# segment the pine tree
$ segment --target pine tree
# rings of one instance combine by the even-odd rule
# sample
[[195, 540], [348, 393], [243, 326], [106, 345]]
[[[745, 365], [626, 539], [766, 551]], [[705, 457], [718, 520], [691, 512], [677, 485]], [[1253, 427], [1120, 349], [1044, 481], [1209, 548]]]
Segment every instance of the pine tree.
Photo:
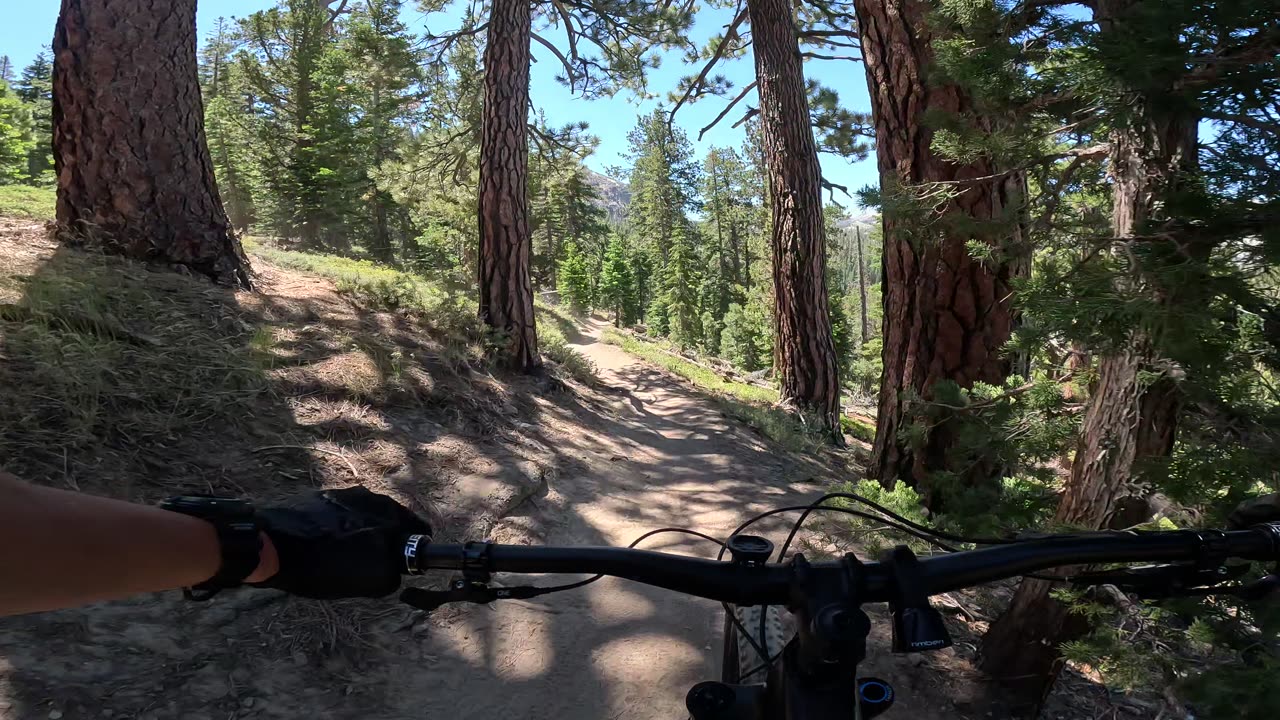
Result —
[[545, 287], [554, 285], [558, 264], [563, 261], [567, 244], [574, 243], [586, 258], [597, 278], [602, 264], [609, 230], [606, 218], [607, 214], [593, 185], [588, 181], [583, 156], [589, 149], [569, 151], [557, 147], [557, 152], [538, 153], [533, 159], [530, 170], [530, 222], [533, 241], [532, 272], [535, 285]]
[[[855, 0], [861, 51], [874, 104], [884, 241], [885, 363], [870, 473], [888, 488], [900, 480], [919, 490], [930, 508], [943, 509], [942, 485], [993, 486], [1003, 471], [987, 458], [964, 457], [953, 448], [958, 432], [945, 417], [936, 423], [914, 419], [921, 403], [929, 403], [938, 387], [971, 388], [976, 382], [1000, 386], [1013, 368], [1002, 352], [1015, 327], [1011, 283], [1022, 265], [1014, 259], [1026, 253], [1024, 229], [1025, 178], [1003, 158], [998, 146], [954, 142], [956, 137], [1002, 139], [1001, 116], [988, 107], [1005, 89], [999, 72], [968, 78], [968, 84], [951, 75], [944, 49], [966, 59], [968, 45], [1008, 26], [997, 19], [996, 5], [918, 0]], [[976, 247], [997, 249], [980, 259], [971, 250]], [[971, 85], [983, 84], [987, 96], [978, 95]]]
[[614, 324], [618, 327], [628, 326], [638, 319], [638, 299], [635, 289], [635, 281], [629, 260], [627, 247], [621, 235], [614, 233], [610, 238], [604, 259], [598, 290], [598, 301], [601, 307], [611, 310], [614, 314]]
[[[58, 185], [57, 220], [61, 237], [69, 243], [90, 243], [108, 252], [182, 267], [231, 286], [249, 287], [248, 264], [217, 194], [200, 108], [196, 53], [194, 0], [132, 0], [105, 5], [81, 0], [63, 0], [54, 38], [53, 145]], [[128, 79], [113, 84], [110, 95], [103, 95], [97, 79], [104, 75]], [[137, 202], [119, 203], [118, 188], [128, 187]], [[112, 158], [112, 162], [86, 162], [93, 158]]]
[[[629, 231], [651, 251], [660, 269], [667, 261], [674, 233], [688, 224], [687, 212], [697, 207], [698, 168], [695, 162], [691, 145], [682, 130], [668, 126], [665, 113], [659, 109], [639, 119], [637, 125], [628, 135], [629, 149], [627, 158], [632, 164], [629, 179], [632, 196], [628, 211]], [[651, 294], [647, 287], [642, 287], [642, 295], [647, 296]]]
[[564, 257], [559, 263], [558, 276], [558, 286], [561, 291], [561, 296], [578, 312], [589, 312], [595, 305], [596, 300], [595, 289], [595, 278], [590, 259], [579, 248], [576, 242], [570, 241], [566, 246]]
[[396, 221], [397, 210], [389, 191], [376, 183], [376, 170], [394, 159], [409, 131], [407, 125], [416, 122], [419, 106], [425, 95], [421, 66], [426, 56], [417, 47], [417, 39], [400, 19], [403, 0], [367, 0], [355, 9], [345, 29], [342, 47], [349, 59], [351, 70], [348, 74], [351, 84], [347, 90], [360, 89], [353, 108], [358, 118], [354, 126], [358, 151], [367, 169], [358, 182], [367, 217], [366, 248], [372, 256], [385, 262], [396, 262], [398, 249], [404, 245], [403, 224]]
[[821, 194], [822, 177], [812, 130], [802, 64], [790, 5], [782, 0], [751, 0], [747, 5], [750, 18], [760, 105], [761, 130], [769, 181], [772, 223], [771, 236], [774, 287], [775, 365], [780, 381], [781, 399], [816, 415], [819, 425], [838, 443], [842, 440], [838, 418], [840, 393], [838, 365], [834, 349], [826, 281], [826, 247]]
[[689, 348], [698, 344], [702, 336], [701, 317], [698, 289], [700, 284], [700, 275], [690, 230], [684, 227], [676, 226], [672, 231], [668, 258], [663, 270], [662, 304], [667, 315], [666, 333], [674, 344], [680, 347]]
[[540, 366], [530, 267], [531, 241], [528, 219], [528, 140], [527, 133], [529, 97], [531, 12], [529, 0], [497, 0], [491, 5], [484, 59], [484, 114], [479, 161], [479, 240], [478, 253], [480, 316], [485, 323], [504, 336], [506, 363], [516, 368], [530, 372]]
[[265, 191], [258, 206], [274, 233], [299, 240], [305, 247], [318, 248], [324, 245], [343, 251], [348, 250], [360, 193], [361, 172], [351, 122], [354, 116], [352, 99], [344, 90], [349, 61], [339, 46], [338, 18], [322, 0], [281, 0], [281, 6], [253, 14], [240, 21], [245, 50], [237, 54], [237, 67], [253, 100], [258, 140], [273, 171], [263, 175]]
[[[548, 27], [556, 27], [566, 34], [567, 54], [532, 29], [534, 17], [528, 0], [496, 0], [490, 9], [487, 31], [484, 119], [480, 161], [479, 225], [480, 313], [485, 322], [508, 335], [513, 364], [531, 370], [538, 364], [529, 266], [531, 241], [527, 207], [528, 186], [526, 141], [530, 44], [535, 39], [561, 61], [565, 74], [560, 78], [570, 89], [589, 97], [613, 93], [622, 88], [641, 89], [647, 70], [654, 64], [648, 48], [681, 42], [680, 32], [691, 23], [690, 7], [657, 6], [638, 0], [598, 0], [581, 6], [556, 3], [540, 15]], [[625, 17], [625, 26], [614, 20]], [[591, 48], [599, 55], [587, 54]]]
[[426, 99], [421, 106], [420, 126], [404, 143], [396, 159], [385, 163], [376, 171], [378, 186], [387, 188], [398, 205], [404, 207], [420, 234], [407, 242], [402, 254], [407, 264], [419, 271], [442, 275], [451, 282], [462, 285], [474, 283], [477, 276], [476, 259], [478, 172], [483, 96], [480, 31], [483, 19], [468, 15], [454, 39], [428, 42], [428, 62], [424, 68]]
[[708, 236], [715, 239], [710, 248], [714, 256], [710, 267], [715, 268], [718, 275], [716, 287], [719, 291], [714, 300], [715, 307], [709, 309], [717, 319], [723, 318], [731, 301], [743, 301], [751, 285], [751, 263], [753, 255], [750, 246], [754, 209], [751, 203], [751, 191], [747, 165], [735, 151], [731, 149], [712, 148], [704, 161], [701, 192]]
[[48, 54], [42, 50], [22, 72], [20, 78], [12, 85], [18, 96], [32, 109], [32, 128], [35, 144], [28, 153], [27, 172], [27, 181], [34, 184], [51, 185], [54, 181], [52, 151], [52, 63]]
[[32, 117], [30, 109], [5, 82], [0, 81], [0, 185], [20, 183], [28, 178], [28, 159], [36, 143], [32, 130]]
[[262, 168], [271, 162], [264, 155], [257, 134], [255, 110], [241, 72], [232, 57], [243, 41], [235, 25], [225, 18], [218, 18], [212, 31], [200, 53], [200, 74], [207, 135], [214, 166], [214, 173], [229, 217], [234, 227], [245, 233], [256, 220], [255, 195], [260, 194], [262, 187]]
[[[1280, 41], [1272, 30], [1280, 20], [1276, 8], [1236, 8], [1198, 0], [1157, 4], [1110, 0], [1095, 4], [1091, 23], [1042, 11], [1034, 17], [1037, 33], [1056, 35], [1058, 46], [1038, 64], [1037, 80], [1049, 83], [1054, 97], [1073, 98], [1057, 120], [1075, 118], [1040, 186], [1044, 249], [1022, 297], [1031, 320], [1022, 342], [1084, 350], [1097, 359], [1096, 382], [1089, 390], [1071, 470], [1054, 522], [1090, 528], [1130, 527], [1152, 518], [1145, 496], [1158, 490], [1203, 514], [1208, 525], [1219, 525], [1226, 509], [1250, 492], [1276, 461], [1274, 400], [1253, 394], [1275, 367], [1280, 334], [1261, 330], [1276, 311], [1271, 284], [1252, 279], [1274, 272], [1275, 233], [1266, 227], [1277, 211], [1277, 173], [1237, 154], [1240, 137], [1251, 143], [1250, 156], [1277, 157], [1277, 135], [1249, 135], [1269, 122], [1264, 99], [1277, 91], [1273, 65]], [[1059, 648], [1088, 653], [1089, 641], [1075, 642], [1090, 624], [1050, 595], [1048, 582], [1026, 579], [984, 641], [982, 667], [1010, 684], [1014, 698], [1034, 708], [1043, 698], [1061, 665]], [[1256, 689], [1228, 689], [1229, 679], [1219, 674], [1218, 700], [1235, 716], [1249, 716]], [[1261, 628], [1266, 621], [1223, 597], [1200, 608], [1210, 618], [1238, 617]], [[1125, 663], [1162, 668], [1176, 649], [1160, 660], [1131, 655]], [[1099, 198], [1110, 198], [1109, 229], [1098, 230]], [[1215, 133], [1201, 129], [1206, 116], [1219, 120]], [[1102, 626], [1093, 638], [1105, 638], [1110, 630]]]

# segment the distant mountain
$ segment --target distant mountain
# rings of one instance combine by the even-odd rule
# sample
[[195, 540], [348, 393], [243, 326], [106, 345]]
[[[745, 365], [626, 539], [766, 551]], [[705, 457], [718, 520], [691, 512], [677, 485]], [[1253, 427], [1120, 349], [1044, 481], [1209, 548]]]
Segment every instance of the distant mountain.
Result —
[[622, 223], [631, 200], [631, 192], [628, 184], [588, 169], [587, 174], [588, 180], [596, 190], [601, 199], [601, 204], [608, 214], [609, 221], [614, 224]]
[[880, 214], [871, 212], [866, 212], [856, 215], [851, 215], [843, 217], [836, 225], [842, 229], [851, 229], [855, 226], [861, 226], [864, 231], [880, 223]]

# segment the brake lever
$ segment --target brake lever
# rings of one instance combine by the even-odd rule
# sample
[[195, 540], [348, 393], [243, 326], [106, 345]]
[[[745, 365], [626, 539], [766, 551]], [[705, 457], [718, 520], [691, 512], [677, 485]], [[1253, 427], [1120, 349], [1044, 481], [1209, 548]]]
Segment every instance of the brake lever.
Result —
[[1277, 593], [1280, 589], [1280, 575], [1270, 574], [1254, 582], [1239, 587], [1233, 594], [1245, 600], [1251, 601], [1264, 599]]
[[399, 597], [400, 601], [429, 613], [448, 603], [459, 602], [487, 605], [497, 600], [528, 599], [543, 594], [545, 588], [531, 587], [491, 587], [486, 584], [469, 582], [462, 578], [452, 581], [448, 590], [429, 590], [413, 587], [404, 588]]
[[1149, 598], [1162, 598], [1173, 597], [1193, 590], [1211, 588], [1242, 576], [1248, 569], [1247, 565], [1222, 566], [1206, 568], [1191, 564], [1175, 564], [1129, 568], [1124, 570], [1091, 572], [1075, 576], [1071, 581], [1075, 586], [1087, 586], [1108, 584], [1113, 585], [1123, 591]]

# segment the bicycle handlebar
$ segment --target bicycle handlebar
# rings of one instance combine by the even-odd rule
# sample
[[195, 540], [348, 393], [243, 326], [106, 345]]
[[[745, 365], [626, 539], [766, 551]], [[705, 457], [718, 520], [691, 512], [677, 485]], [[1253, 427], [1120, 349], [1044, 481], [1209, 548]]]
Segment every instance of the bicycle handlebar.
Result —
[[[603, 547], [548, 547], [469, 543], [465, 545], [429, 544], [405, 552], [410, 571], [447, 570], [517, 573], [590, 574], [614, 576], [699, 597], [741, 605], [785, 605], [789, 598], [794, 569], [789, 565], [746, 565], [643, 550]], [[1220, 561], [1232, 558], [1251, 560], [1280, 560], [1280, 522], [1237, 531], [1113, 532], [1055, 536], [919, 559], [920, 573], [926, 593], [931, 595], [1061, 566], [1133, 562]], [[881, 562], [868, 562], [853, 570], [854, 596], [861, 602], [888, 602], [896, 595], [891, 567]], [[844, 576], [851, 572], [846, 562], [813, 562], [809, 568], [815, 575]]]

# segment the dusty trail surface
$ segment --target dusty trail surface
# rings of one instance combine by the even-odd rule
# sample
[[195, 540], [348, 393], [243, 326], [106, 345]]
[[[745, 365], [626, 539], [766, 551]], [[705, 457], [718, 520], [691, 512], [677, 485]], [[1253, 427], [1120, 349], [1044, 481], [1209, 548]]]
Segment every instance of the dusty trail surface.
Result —
[[[688, 687], [718, 674], [721, 613], [717, 604], [606, 577], [582, 590], [494, 607], [447, 610], [432, 620], [430, 667], [402, 680], [420, 689], [425, 717], [624, 718], [652, 720], [684, 717], [683, 696]], [[581, 465], [548, 485], [544, 495], [532, 497], [495, 528], [498, 539], [509, 533], [539, 543], [625, 545], [649, 529], [684, 526], [722, 537], [753, 513], [811, 496], [822, 487], [812, 482], [822, 470], [816, 463], [780, 454], [755, 434], [725, 418], [708, 400], [666, 374], [640, 363], [617, 347], [598, 342], [602, 323], [589, 319], [572, 343], [598, 366], [603, 381], [625, 391], [612, 405], [607, 428], [589, 425], [559, 434], [555, 441]], [[653, 538], [644, 547], [704, 556], [716, 550], [708, 542], [669, 533]]]
[[[560, 320], [561, 330], [598, 366], [605, 389], [556, 386], [522, 377], [493, 377], [461, 348], [405, 314], [365, 308], [324, 278], [256, 258], [257, 292], [232, 293], [192, 278], [57, 247], [36, 223], [2, 220], [0, 232], [0, 385], [26, 393], [10, 395], [0, 429], [0, 465], [33, 481], [147, 502], [183, 491], [247, 496], [265, 503], [311, 488], [364, 484], [434, 516], [442, 541], [489, 538], [501, 542], [624, 545], [654, 527], [689, 527], [722, 536], [751, 514], [818, 494], [834, 472], [816, 459], [791, 455], [721, 414], [716, 404], [680, 381], [597, 341], [603, 323]], [[718, 673], [720, 617], [717, 605], [608, 578], [583, 589], [527, 602], [444, 608], [429, 616], [388, 599], [319, 603], [259, 590], [227, 592], [207, 604], [186, 603], [174, 592], [0, 621], [0, 718], [7, 720], [102, 718], [225, 720], [240, 718], [680, 718], [687, 688]], [[25, 416], [61, 417], [88, 392], [96, 399], [88, 430], [72, 439], [56, 422], [31, 423]], [[656, 536], [646, 547], [707, 556], [715, 548], [685, 535]], [[77, 373], [82, 355], [96, 361], [94, 377]], [[439, 586], [447, 577], [414, 580]]]
[[[0, 220], [0, 466], [36, 482], [145, 502], [189, 492], [248, 496], [266, 504], [308, 489], [365, 484], [432, 516], [441, 542], [482, 539], [513, 543], [624, 545], [656, 527], [683, 527], [721, 536], [758, 512], [815, 498], [834, 479], [853, 476], [841, 457], [790, 454], [720, 412], [717, 400], [599, 340], [604, 322], [547, 316], [599, 370], [598, 388], [492, 373], [460, 330], [475, 319], [439, 312], [425, 317], [364, 306], [320, 276], [255, 257], [257, 292], [233, 293], [181, 275], [57, 247], [37, 222]], [[717, 604], [606, 578], [578, 591], [491, 606], [447, 606], [428, 616], [389, 599], [320, 603], [262, 590], [230, 591], [205, 604], [186, 603], [173, 591], [60, 612], [0, 619], [0, 720], [312, 718], [654, 720], [683, 719], [686, 689], [719, 673], [721, 614]], [[981, 610], [948, 616], [957, 647], [924, 655], [890, 655], [886, 611], [871, 607], [873, 626], [864, 673], [890, 679], [898, 693], [895, 718], [1003, 718], [970, 662], [987, 618]], [[1119, 704], [1103, 687], [1075, 676], [1059, 688], [1046, 716], [1062, 719], [1154, 715], [1153, 705]], [[716, 548], [686, 535], [664, 534], [645, 547], [708, 557]], [[981, 609], [991, 603], [962, 594], [960, 605]], [[782, 520], [762, 527], [767, 535], [785, 529]], [[412, 581], [442, 587], [447, 576]]]

